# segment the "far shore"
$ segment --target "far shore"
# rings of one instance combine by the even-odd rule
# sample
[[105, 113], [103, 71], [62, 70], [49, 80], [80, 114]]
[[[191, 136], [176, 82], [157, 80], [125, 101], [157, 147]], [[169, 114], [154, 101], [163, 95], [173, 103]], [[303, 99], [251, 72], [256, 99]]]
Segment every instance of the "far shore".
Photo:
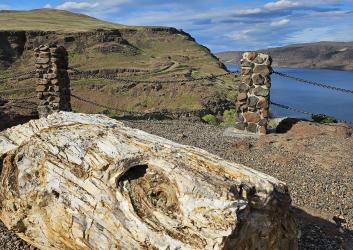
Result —
[[[335, 68], [331, 67], [304, 67], [288, 66], [284, 66], [272, 65], [272, 67], [279, 68], [287, 68], [300, 69], [317, 70], [329, 70], [338, 71], [353, 72], [353, 70], [343, 69], [339, 67]], [[226, 65], [241, 65], [238, 63], [226, 62], [222, 62]]]

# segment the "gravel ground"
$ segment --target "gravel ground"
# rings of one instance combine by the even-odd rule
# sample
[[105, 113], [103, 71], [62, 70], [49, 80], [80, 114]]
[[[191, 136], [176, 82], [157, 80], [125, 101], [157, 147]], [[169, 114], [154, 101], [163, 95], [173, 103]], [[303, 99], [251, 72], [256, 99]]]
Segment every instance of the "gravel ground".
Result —
[[0, 249], [3, 250], [30, 250], [35, 249], [19, 238], [12, 232], [11, 232], [8, 230], [7, 229], [1, 221], [0, 222]]
[[[185, 144], [196, 146], [234, 162], [240, 163], [273, 176], [287, 183], [291, 191], [293, 210], [301, 230], [300, 249], [353, 249], [353, 136], [342, 131], [335, 132], [333, 128], [322, 125], [318, 127], [308, 123], [309, 128], [299, 128], [292, 133], [267, 135], [263, 138], [247, 140], [224, 136], [224, 128], [185, 121], [125, 121], [126, 125], [136, 128]], [[341, 219], [343, 223], [335, 223], [334, 217]], [[320, 130], [313, 135], [313, 130]]]
[[[301, 229], [300, 243], [300, 249], [353, 249], [353, 143], [353, 137], [347, 129], [338, 129], [324, 125], [318, 126], [307, 123], [298, 126], [285, 134], [272, 134], [256, 139], [240, 139], [233, 137], [223, 136], [224, 128], [204, 124], [199, 122], [181, 121], [123, 121], [126, 125], [146, 131], [181, 143], [203, 148], [228, 160], [243, 164], [273, 176], [287, 183], [290, 189], [293, 202], [292, 210]], [[24, 242], [19, 239], [0, 224], [0, 249], [31, 249]]]

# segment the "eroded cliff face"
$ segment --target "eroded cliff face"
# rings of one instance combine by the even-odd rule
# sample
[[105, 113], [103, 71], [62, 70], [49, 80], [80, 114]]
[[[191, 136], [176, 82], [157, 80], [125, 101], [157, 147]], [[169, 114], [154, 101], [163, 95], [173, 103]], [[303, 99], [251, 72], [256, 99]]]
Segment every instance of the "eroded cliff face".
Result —
[[238, 164], [226, 162], [218, 157], [200, 149], [175, 143], [157, 136], [126, 127], [121, 123], [101, 115], [89, 115], [59, 112], [44, 119], [35, 120], [23, 125], [12, 128], [0, 133], [1, 182], [0, 191], [0, 217], [7, 227], [15, 231], [21, 238], [42, 249], [297, 249], [297, 231], [296, 226], [288, 210], [291, 201], [286, 184], [274, 178]]
[[[163, 43], [170, 39], [181, 39], [196, 44], [193, 38], [188, 34], [173, 28], [154, 27], [146, 28], [142, 29], [125, 29], [101, 30], [82, 32], [65, 32], [43, 31], [0, 31], [0, 65], [2, 69], [6, 69], [10, 67], [18, 68], [25, 67], [28, 63], [33, 67], [33, 49], [43, 44], [58, 44], [66, 47], [71, 55], [72, 62], [75, 63], [79, 61], [78, 66], [85, 66], [82, 60], [76, 60], [81, 57], [85, 58], [85, 62], [90, 66], [90, 60], [89, 56], [85, 57], [84, 54], [88, 52], [96, 56], [109, 54], [117, 56], [118, 61], [120, 56], [129, 57], [133, 57], [138, 55], [153, 47], [153, 43]], [[109, 67], [113, 68], [116, 63], [111, 62], [111, 66], [103, 63], [105, 67]], [[204, 48], [212, 58], [213, 56], [207, 48]]]
[[0, 63], [3, 69], [8, 68], [12, 66], [16, 67], [23, 61], [31, 62], [33, 58], [33, 49], [43, 44], [58, 44], [63, 45], [69, 49], [73, 53], [83, 53], [87, 49], [93, 47], [97, 52], [106, 53], [118, 53], [134, 54], [139, 53], [138, 49], [131, 45], [128, 41], [123, 38], [119, 30], [112, 30], [110, 31], [98, 31], [86, 32], [64, 33], [37, 31], [0, 31]]

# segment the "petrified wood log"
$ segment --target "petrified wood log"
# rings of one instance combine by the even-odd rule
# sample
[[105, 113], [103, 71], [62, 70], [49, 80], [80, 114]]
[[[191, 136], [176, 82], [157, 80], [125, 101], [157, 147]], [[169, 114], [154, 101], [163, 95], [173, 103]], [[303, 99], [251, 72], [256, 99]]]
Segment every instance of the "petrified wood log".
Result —
[[297, 228], [288, 210], [291, 201], [286, 185], [274, 178], [238, 164], [226, 162], [218, 157], [200, 149], [175, 143], [157, 136], [126, 127], [121, 123], [101, 115], [88, 115], [61, 112], [0, 132], [1, 181], [0, 200], [0, 219], [26, 241], [41, 249], [297, 249]]

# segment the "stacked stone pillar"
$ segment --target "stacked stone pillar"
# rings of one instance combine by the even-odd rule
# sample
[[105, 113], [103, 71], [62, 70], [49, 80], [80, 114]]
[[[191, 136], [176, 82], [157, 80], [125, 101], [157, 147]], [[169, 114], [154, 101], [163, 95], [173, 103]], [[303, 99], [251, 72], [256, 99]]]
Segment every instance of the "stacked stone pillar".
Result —
[[63, 111], [71, 111], [70, 96], [70, 79], [67, 71], [68, 67], [68, 53], [64, 47], [54, 45], [46, 46], [48, 45], [43, 45], [35, 49], [35, 59], [36, 71], [37, 85], [36, 89], [39, 100], [38, 109], [39, 117], [45, 117], [54, 112]]
[[241, 61], [241, 82], [239, 86], [239, 92], [236, 103], [237, 118], [237, 122], [235, 126], [238, 130], [260, 134], [266, 134], [266, 129], [269, 116], [270, 90], [271, 82], [270, 75], [272, 70], [271, 66], [272, 60], [270, 56], [265, 54], [253, 52], [245, 52]]

